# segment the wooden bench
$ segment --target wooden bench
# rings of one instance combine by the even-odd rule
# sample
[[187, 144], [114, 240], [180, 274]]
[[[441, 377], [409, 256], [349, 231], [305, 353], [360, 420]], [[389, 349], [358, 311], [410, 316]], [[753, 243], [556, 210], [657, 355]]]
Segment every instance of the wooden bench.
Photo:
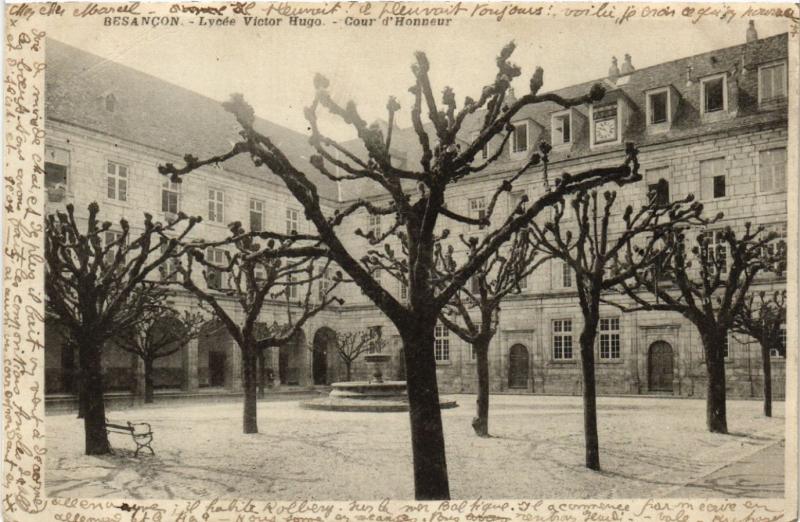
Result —
[[130, 435], [137, 447], [135, 453], [136, 457], [142, 448], [146, 448], [150, 450], [152, 455], [155, 455], [154, 451], [150, 445], [153, 439], [153, 434], [150, 424], [146, 423], [136, 423], [126, 422], [126, 424], [121, 424], [112, 422], [106, 419], [105, 426], [106, 432], [110, 434], [113, 433]]

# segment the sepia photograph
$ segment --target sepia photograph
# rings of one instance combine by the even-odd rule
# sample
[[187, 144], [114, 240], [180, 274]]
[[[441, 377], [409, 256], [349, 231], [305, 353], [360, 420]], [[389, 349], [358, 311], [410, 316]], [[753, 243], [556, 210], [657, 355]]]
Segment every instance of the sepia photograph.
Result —
[[[784, 497], [796, 498], [796, 400], [797, 8], [788, 5], [415, 3], [233, 3], [135, 4], [7, 4], [6, 126], [24, 137], [6, 134], [5, 295], [6, 436], [35, 419], [34, 444], [7, 446], [5, 485], [32, 479], [8, 455], [36, 456], [39, 511], [20, 493], [3, 501], [10, 520], [47, 520], [59, 508], [61, 520], [222, 520], [415, 522], [585, 520], [784, 520]], [[13, 264], [35, 256], [38, 267], [27, 276]], [[12, 197], [27, 182], [36, 203]], [[15, 386], [14, 371], [36, 385]], [[388, 501], [410, 502], [390, 514]], [[32, 52], [27, 63], [12, 53]]]

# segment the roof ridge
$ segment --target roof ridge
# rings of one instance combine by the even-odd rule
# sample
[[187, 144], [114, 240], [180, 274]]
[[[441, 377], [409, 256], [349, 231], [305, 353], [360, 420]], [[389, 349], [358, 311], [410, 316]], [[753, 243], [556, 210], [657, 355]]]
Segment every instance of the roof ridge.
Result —
[[[207, 102], [212, 102], [217, 105], [222, 106], [224, 101], [213, 98], [207, 95], [133, 67], [93, 53], [48, 36], [46, 39], [46, 45], [45, 49], [53, 42], [67, 48], [72, 52], [80, 53], [85, 56], [95, 58], [101, 61], [94, 66], [108, 66], [123, 69], [135, 74], [170, 86]], [[287, 131], [307, 140], [308, 136], [298, 131], [276, 122], [267, 119], [256, 114], [256, 120], [267, 123], [276, 127], [283, 131]], [[73, 76], [77, 76], [82, 73], [77, 72], [68, 79], [71, 80]]]

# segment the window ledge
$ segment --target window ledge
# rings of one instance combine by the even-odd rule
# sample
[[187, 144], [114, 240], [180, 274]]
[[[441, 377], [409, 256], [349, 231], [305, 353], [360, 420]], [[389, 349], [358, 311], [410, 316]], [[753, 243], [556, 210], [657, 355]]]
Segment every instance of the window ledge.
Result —
[[105, 204], [113, 206], [122, 207], [130, 207], [131, 205], [130, 201], [128, 200], [123, 201], [116, 199], [106, 197], [105, 199], [104, 197]]
[[450, 366], [452, 365], [452, 361], [450, 360], [444, 360], [442, 361], [436, 361], [436, 365], [437, 367], [442, 366]]
[[654, 124], [647, 123], [646, 129], [648, 134], [662, 134], [670, 131], [672, 126], [672, 122], [668, 121]]
[[591, 150], [604, 149], [609, 149], [622, 146], [622, 140], [617, 140], [612, 142], [594, 143], [591, 144], [590, 147]]
[[548, 364], [548, 365], [553, 366], [570, 366], [578, 364], [576, 359], [569, 359], [565, 360], [561, 359], [551, 359]]
[[624, 363], [625, 362], [622, 358], [614, 359], [603, 359], [599, 358], [595, 360], [596, 364], [605, 365], [619, 365]]
[[703, 123], [712, 123], [721, 121], [727, 119], [731, 118], [736, 115], [725, 109], [709, 112], [705, 112], [701, 113], [701, 119]]

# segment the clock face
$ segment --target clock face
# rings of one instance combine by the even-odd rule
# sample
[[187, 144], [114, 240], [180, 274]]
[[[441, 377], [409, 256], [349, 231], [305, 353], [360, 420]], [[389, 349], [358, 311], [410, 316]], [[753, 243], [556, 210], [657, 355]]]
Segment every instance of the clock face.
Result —
[[598, 143], [611, 141], [615, 141], [617, 138], [617, 124], [616, 119], [608, 119], [601, 121], [595, 122], [595, 142]]

